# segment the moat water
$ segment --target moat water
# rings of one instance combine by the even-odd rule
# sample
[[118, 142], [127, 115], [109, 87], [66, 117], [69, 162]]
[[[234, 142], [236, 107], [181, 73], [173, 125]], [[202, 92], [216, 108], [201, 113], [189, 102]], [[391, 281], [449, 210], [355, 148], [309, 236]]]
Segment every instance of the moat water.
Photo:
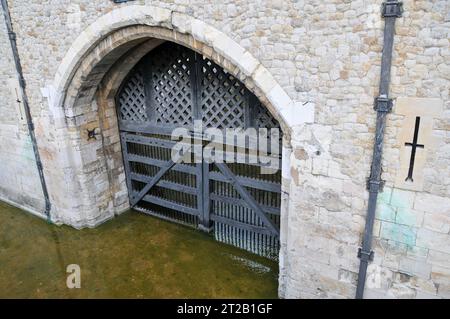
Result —
[[[277, 288], [278, 266], [275, 262], [218, 242], [204, 233], [133, 211], [127, 212], [93, 229], [76, 230], [70, 227], [52, 225], [41, 219], [4, 203], [0, 202], [0, 298], [277, 298]], [[78, 264], [81, 270], [81, 289], [68, 289], [66, 283], [68, 274], [65, 269], [71, 264]]]

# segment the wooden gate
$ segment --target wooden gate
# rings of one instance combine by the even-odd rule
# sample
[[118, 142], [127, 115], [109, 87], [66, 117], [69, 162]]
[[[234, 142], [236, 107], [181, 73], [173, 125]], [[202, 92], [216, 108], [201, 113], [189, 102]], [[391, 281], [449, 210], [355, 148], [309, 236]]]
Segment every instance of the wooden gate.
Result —
[[[203, 153], [190, 149], [184, 155], [196, 160], [191, 163], [173, 160], [172, 151], [177, 141], [170, 140], [174, 128], [182, 127], [195, 133], [194, 120], [202, 120], [203, 129], [214, 128], [221, 130], [229, 128], [279, 128], [278, 123], [243, 84], [212, 61], [191, 50], [173, 43], [166, 42], [153, 50], [139, 62], [123, 83], [116, 98], [117, 109], [126, 177], [131, 206], [135, 209], [158, 217], [213, 232], [215, 239], [270, 258], [278, 258], [279, 242], [281, 175], [279, 168], [271, 174], [261, 174], [264, 164], [247, 161], [242, 163], [220, 162], [206, 162]], [[209, 140], [203, 132], [193, 136], [193, 140], [203, 149]], [[237, 150], [248, 154], [253, 152], [248, 142], [245, 149]], [[280, 159], [278, 148], [271, 156]]]

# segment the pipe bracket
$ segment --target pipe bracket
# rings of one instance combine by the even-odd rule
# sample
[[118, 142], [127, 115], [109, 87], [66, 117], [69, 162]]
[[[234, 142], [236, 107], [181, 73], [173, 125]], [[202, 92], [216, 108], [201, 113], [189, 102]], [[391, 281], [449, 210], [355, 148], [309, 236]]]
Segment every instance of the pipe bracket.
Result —
[[357, 257], [363, 261], [367, 262], [372, 261], [373, 261], [374, 257], [374, 251], [365, 251], [361, 248], [359, 248]]
[[384, 97], [380, 96], [380, 97], [375, 98], [374, 103], [374, 110], [378, 112], [390, 113], [392, 110], [393, 104], [393, 100], [386, 97]]
[[371, 192], [378, 192], [383, 191], [385, 181], [380, 179], [376, 179], [368, 178], [367, 180], [367, 184], [366, 186], [368, 191]]
[[384, 18], [389, 17], [394, 17], [398, 18], [402, 16], [403, 10], [403, 3], [398, 1], [387, 1], [382, 4], [382, 15]]

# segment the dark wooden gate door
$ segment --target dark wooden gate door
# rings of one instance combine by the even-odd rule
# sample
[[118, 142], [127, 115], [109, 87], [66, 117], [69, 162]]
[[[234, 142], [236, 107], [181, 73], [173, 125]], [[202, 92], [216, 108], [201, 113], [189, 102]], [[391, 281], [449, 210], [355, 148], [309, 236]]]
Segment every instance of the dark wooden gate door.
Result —
[[[194, 120], [201, 120], [204, 128], [216, 128], [222, 130], [229, 128], [279, 128], [278, 123], [242, 83], [213, 62], [189, 49], [167, 41], [155, 49], [142, 59], [125, 80], [116, 98], [117, 109], [127, 183], [131, 206], [135, 209], [165, 219], [213, 232], [215, 239], [270, 258], [277, 258], [279, 247], [281, 172], [277, 170], [271, 174], [261, 174], [263, 164], [250, 162], [236, 163], [207, 162], [200, 153], [190, 150], [188, 155], [198, 160], [189, 163], [172, 160], [171, 152], [176, 142], [171, 140], [172, 131], [180, 126], [193, 131]], [[194, 137], [204, 147], [207, 139], [203, 135]]]

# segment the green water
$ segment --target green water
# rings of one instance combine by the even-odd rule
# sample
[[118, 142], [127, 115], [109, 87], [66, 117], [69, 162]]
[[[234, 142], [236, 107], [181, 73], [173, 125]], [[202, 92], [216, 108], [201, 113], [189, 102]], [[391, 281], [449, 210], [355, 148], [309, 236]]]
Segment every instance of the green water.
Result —
[[[126, 213], [94, 229], [75, 230], [71, 227], [50, 225], [44, 221], [21, 210], [0, 202], [0, 298], [200, 298], [277, 298], [277, 273], [278, 265], [274, 262], [217, 242], [206, 234], [178, 225], [132, 211]], [[81, 269], [81, 289], [68, 289], [66, 283], [67, 278], [66, 267], [70, 264], [78, 264]]]

